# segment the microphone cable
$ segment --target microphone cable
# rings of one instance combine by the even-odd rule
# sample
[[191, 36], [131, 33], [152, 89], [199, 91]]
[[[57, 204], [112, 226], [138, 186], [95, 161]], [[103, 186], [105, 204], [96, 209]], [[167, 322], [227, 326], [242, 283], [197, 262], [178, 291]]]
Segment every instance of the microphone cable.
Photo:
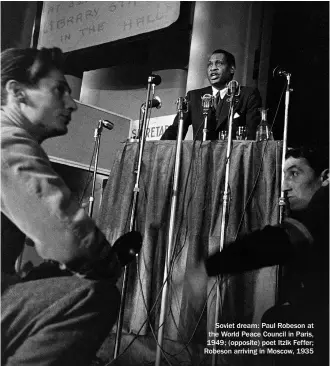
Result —
[[[175, 358], [175, 357], [182, 352], [180, 352], [176, 354], [172, 354], [168, 352], [162, 347], [161, 348], [158, 342], [158, 339], [155, 333], [154, 329], [149, 320], [149, 319], [151, 315], [148, 311], [147, 308], [147, 304], [143, 293], [142, 286], [142, 282], [140, 276], [139, 277], [140, 285], [141, 289], [141, 293], [143, 298], [144, 305], [148, 315], [148, 320], [150, 329], [158, 347], [160, 347], [162, 354], [168, 363], [171, 365], [170, 359], [169, 361], [167, 357], [168, 356]], [[157, 297], [157, 301], [155, 301], [153, 308], [158, 303], [158, 299], [162, 293], [162, 288]], [[159, 324], [158, 328], [164, 325], [165, 324]], [[178, 328], [175, 322], [175, 325], [178, 331]], [[168, 278], [165, 280], [168, 281]], [[137, 265], [138, 267], [138, 262]], [[170, 309], [171, 311], [171, 306]]]
[[[170, 267], [168, 273], [168, 275], [164, 282], [162, 287], [164, 286], [166, 282], [170, 280], [170, 276], [172, 275], [175, 258], [179, 255], [174, 256], [176, 245], [175, 243], [172, 255], [172, 259], [170, 262]], [[154, 332], [152, 331], [157, 344], [158, 344], [158, 341], [156, 336]], [[171, 356], [174, 356], [170, 354], [163, 349], [162, 350], [163, 354], [164, 352]], [[157, 304], [158, 300], [157, 298], [154, 304], [154, 306]], [[145, 190], [145, 198], [147, 202], [147, 197], [146, 192]], [[174, 325], [176, 326], [177, 330], [178, 328], [175, 322], [174, 323]], [[163, 214], [159, 215], [162, 217], [165, 215]], [[145, 305], [147, 309], [146, 302], [145, 304]], [[170, 311], [171, 309], [171, 304], [170, 306]], [[146, 185], [144, 181], [145, 187]], [[163, 220], [163, 224], [165, 223]], [[191, 354], [190, 357], [192, 357]], [[165, 205], [164, 208], [165, 210]], [[170, 282], [169, 285], [170, 287]], [[188, 174], [189, 176], [189, 173]]]
[[[162, 292], [162, 290], [166, 282], [170, 280], [170, 278], [171, 274], [172, 276], [174, 263], [176, 259], [181, 252], [184, 246], [184, 245], [180, 248], [179, 252], [175, 254], [178, 243], [177, 244], [177, 240], [174, 244], [173, 248], [173, 252], [171, 253], [171, 257], [169, 269], [168, 274], [165, 280], [162, 285], [161, 289], [156, 299], [152, 308], [153, 309], [157, 303]], [[192, 158], [189, 165], [187, 179], [189, 178], [193, 159]], [[186, 192], [187, 184], [184, 189], [183, 199], [183, 201], [186, 194]], [[184, 214], [184, 209], [181, 216], [181, 223], [183, 219], [183, 217], [187, 217]], [[188, 202], [188, 204], [187, 209], [190, 204], [191, 200], [191, 199]], [[165, 352], [168, 354], [165, 350], [162, 349], [163, 354]], [[196, 137], [194, 140], [194, 145], [196, 141]], [[155, 339], [158, 344], [158, 340], [155, 338]], [[180, 227], [181, 225], [182, 224], [177, 225]], [[155, 335], [154, 333], [154, 337], [157, 337]], [[171, 306], [170, 304], [170, 308], [171, 310]], [[176, 323], [175, 326], [177, 327]], [[192, 357], [191, 354], [190, 357]], [[164, 208], [165, 210], [165, 205]]]
[[[203, 314], [207, 305], [208, 300], [212, 293], [213, 289], [216, 284], [216, 280], [215, 282], [207, 295], [207, 297], [203, 307], [199, 318], [196, 323], [196, 325], [189, 340], [183, 347], [180, 353], [187, 349], [189, 353], [188, 347], [192, 340], [195, 334], [203, 316]], [[171, 266], [171, 272], [173, 271], [173, 267], [176, 260], [181, 253], [185, 245], [186, 239], [183, 239], [184, 244], [177, 250], [179, 244], [176, 240], [172, 255]], [[181, 218], [177, 227], [181, 227], [183, 218], [188, 216], [184, 213], [187, 212], [192, 201], [197, 185], [195, 183], [191, 196], [188, 200], [187, 206], [185, 208], [182, 212]], [[196, 135], [193, 141], [192, 156], [188, 169], [187, 180], [190, 175], [191, 170], [192, 166], [192, 162], [194, 161], [195, 148], [195, 144], [197, 140], [198, 133], [204, 124], [202, 123], [197, 131]], [[187, 191], [187, 186], [188, 182], [186, 180], [186, 184], [184, 187], [183, 202]], [[186, 225], [185, 234], [186, 238], [188, 233], [188, 228]], [[200, 141], [200, 148], [203, 142], [204, 141]], [[174, 320], [177, 329], [179, 329], [177, 325]], [[201, 175], [197, 174], [195, 175], [199, 177]], [[201, 151], [201, 149], [198, 150]], [[172, 317], [173, 319], [173, 314]]]
[[[172, 258], [171, 272], [173, 269], [174, 261], [178, 256], [181, 252], [184, 246], [184, 244], [180, 249], [178, 253]], [[191, 338], [187, 344], [183, 349], [185, 349], [190, 342], [199, 324], [200, 320], [197, 323], [195, 330]], [[188, 176], [190, 175], [190, 171], [193, 159], [191, 159], [189, 169]], [[188, 204], [186, 208], [187, 210], [189, 207], [190, 203], [192, 199], [192, 197], [188, 200]], [[154, 307], [158, 301], [158, 299], [157, 298], [155, 302], [155, 303], [150, 312], [153, 311]], [[195, 147], [196, 137], [195, 137], [193, 145], [193, 152]], [[212, 288], [208, 295], [207, 299], [209, 298], [210, 294], [216, 283], [215, 283]], [[142, 291], [142, 293], [144, 299], [144, 303], [147, 310], [147, 304], [146, 304], [144, 296]], [[149, 321], [149, 318], [150, 314], [149, 314], [146, 320], [147, 321]], [[147, 200], [147, 195], [145, 190], [145, 197]], [[205, 303], [202, 313], [202, 315], [206, 305]], [[220, 283], [224, 283], [222, 278]], [[187, 187], [186, 186], [184, 191], [186, 194], [186, 189]], [[153, 331], [154, 338], [155, 337], [156, 339], [156, 337]], [[184, 217], [181, 217], [181, 222], [183, 218]], [[141, 283], [141, 278], [139, 278], [139, 279]], [[163, 350], [162, 350], [162, 352], [167, 352]], [[274, 120], [272, 125], [273, 127], [274, 122]], [[158, 294], [158, 298], [160, 294]], [[176, 248], [176, 247], [177, 246], [173, 247]], [[201, 128], [202, 124], [200, 127]], [[173, 313], [172, 316], [173, 318]], [[143, 325], [144, 326], [145, 322]], [[193, 157], [193, 153], [192, 154]]]
[[[139, 150], [141, 145], [142, 131], [142, 124], [141, 122], [142, 110], [140, 107], [139, 114], [139, 123], [138, 136], [137, 134], [138, 140], [138, 145], [139, 149], [137, 149], [134, 159], [135, 160], [133, 168], [133, 174], [137, 173], [136, 172], [139, 156]], [[149, 108], [149, 116], [147, 116], [146, 121], [147, 122], [146, 129], [146, 133], [150, 121], [151, 113], [151, 108]], [[129, 228], [130, 216], [128, 213], [125, 226], [127, 228], [128, 226]], [[143, 179], [142, 175], [141, 173], [140, 177], [141, 181]], [[145, 194], [145, 199], [147, 199], [146, 192]], [[131, 199], [131, 209], [132, 207], [132, 203], [133, 203]], [[145, 182], [143, 182], [145, 186], [146, 186]], [[142, 153], [142, 157], [143, 159], [143, 155]], [[131, 212], [131, 210], [128, 211]], [[142, 159], [141, 162], [142, 164]]]
[[[215, 281], [207, 295], [206, 299], [203, 306], [202, 310], [190, 337], [186, 343], [184, 343], [182, 349], [177, 353], [174, 355], [176, 356], [180, 354], [185, 350], [189, 353], [191, 358], [192, 358], [192, 355], [191, 355], [189, 350], [188, 347], [192, 341], [193, 338], [196, 333], [198, 326], [199, 326], [203, 316], [205, 309], [206, 309], [209, 298], [211, 295], [213, 290], [216, 285], [216, 281]], [[173, 320], [173, 321], [175, 324], [177, 329], [178, 329], [178, 325], [176, 323], [174, 319]], [[172, 318], [173, 316], [173, 314], [171, 310]]]
[[88, 187], [92, 179], [91, 172], [91, 168], [94, 158], [94, 156], [96, 152], [96, 141], [94, 141], [94, 143], [91, 160], [90, 159], [89, 167], [87, 173], [88, 174], [85, 180], [84, 186], [81, 195], [80, 193], [79, 204], [81, 205], [85, 194]]
[[[168, 275], [164, 282], [162, 288], [166, 282], [169, 281], [172, 275], [175, 262], [176, 259], [182, 251], [185, 244], [181, 247], [177, 253], [176, 254], [178, 243], [178, 237], [177, 239], [174, 243], [173, 248], [173, 250], [171, 254], [170, 264], [168, 272]], [[190, 162], [188, 170], [187, 179], [188, 180], [190, 175], [192, 164], [193, 159], [191, 159]], [[183, 203], [186, 195], [187, 185], [187, 184], [184, 186], [183, 193]], [[178, 221], [182, 223], [183, 218], [187, 216], [184, 214], [184, 210], [182, 210], [181, 218]], [[192, 154], [194, 154], [194, 147], [196, 142], [196, 138], [195, 137], [193, 145]], [[192, 199], [189, 199], [188, 201], [187, 210], [192, 200]], [[178, 329], [177, 324], [176, 324], [174, 320], [174, 324], [178, 331]], [[196, 188], [196, 185], [194, 185], [194, 192]], [[170, 304], [170, 309], [171, 311], [172, 307]], [[181, 224], [179, 224], [178, 227], [181, 227]], [[169, 287], [171, 284], [171, 282], [169, 282]], [[191, 354], [189, 353], [190, 354], [190, 358], [192, 358]], [[158, 341], [156, 338], [156, 342], [158, 343]], [[192, 197], [194, 193], [193, 191], [192, 195]], [[155, 304], [156, 306], [156, 302], [155, 300]], [[165, 210], [165, 205], [164, 208]], [[187, 229], [186, 232], [187, 234]], [[186, 241], [185, 239], [184, 242]]]
[[[104, 365], [105, 366], [109, 366], [118, 359], [126, 353], [131, 346], [137, 339], [146, 323], [149, 322], [150, 324], [150, 319], [151, 315], [161, 296], [164, 285], [164, 283], [163, 283], [156, 297], [156, 299], [153, 305], [152, 306], [150, 311], [147, 311], [147, 316], [146, 318], [133, 338], [123, 351], [117, 356], [117, 358], [112, 360]], [[170, 361], [166, 358], [166, 354], [164, 357], [169, 364], [170, 365], [171, 365]], [[146, 306], [145, 298], [143, 294], [144, 303]], [[135, 262], [138, 262], [138, 258], [137, 256], [137, 261]], [[164, 351], [161, 347], [162, 352]], [[138, 263], [137, 266], [139, 268]]]
[[[244, 215], [249, 204], [256, 187], [260, 174], [262, 167], [262, 163], [259, 168], [255, 182], [252, 190], [245, 205], [241, 219], [239, 224], [238, 227], [235, 239], [236, 240], [241, 227], [243, 221]], [[219, 275], [220, 279], [219, 278], [220, 284], [219, 282], [220, 289], [222, 288], [224, 283], [227, 283], [230, 279], [230, 278], [236, 276], [234, 275], [229, 274], [225, 275]], [[276, 112], [271, 125], [271, 131], [272, 131], [278, 112], [280, 104], [281, 101], [285, 90], [285, 86], [281, 94], [279, 102], [277, 107]], [[270, 138], [268, 138], [263, 150], [262, 158], [261, 159], [261, 164], [264, 159], [264, 157], [269, 139]], [[217, 282], [215, 281], [214, 285], [212, 287], [208, 296], [209, 299], [210, 294]], [[222, 291], [220, 291], [220, 295], [223, 300], [223, 298]], [[225, 309], [225, 307], [224, 306], [222, 309], [222, 314]], [[200, 129], [203, 125], [203, 122], [200, 126]], [[231, 193], [229, 193], [229, 197], [231, 197]], [[230, 154], [231, 156], [233, 148], [230, 153]], [[228, 289], [228, 285], [226, 285], [227, 290]], [[229, 185], [229, 189], [230, 191], [230, 187]]]
[[[139, 266], [139, 261], [140, 255], [138, 255], [136, 261], [136, 273], [137, 273], [140, 290], [147, 315], [147, 317], [143, 323], [133, 339], [127, 346], [120, 354], [116, 359], [122, 356], [130, 347], [135, 341], [144, 327], [147, 322], [148, 322], [151, 331], [159, 347], [157, 339], [150, 321], [151, 314], [158, 302], [162, 293], [162, 290], [165, 284], [168, 279], [162, 284], [162, 286], [150, 311], [149, 312], [148, 308], [143, 290], [140, 267]], [[162, 348], [161, 349], [162, 353], [168, 364], [172, 365], [166, 356], [167, 352]], [[151, 114], [151, 107], [149, 113], [146, 120], [148, 121], [147, 126], [149, 125]], [[147, 203], [147, 194], [144, 188], [144, 197]], [[139, 128], [139, 136], [141, 136], [141, 128]], [[106, 364], [110, 365], [114, 360]], [[125, 227], [129, 220], [128, 216]], [[147, 184], [143, 181], [145, 188]], [[140, 121], [141, 119], [141, 109], [140, 111]], [[144, 176], [141, 175], [142, 181]]]
[[[240, 227], [242, 223], [243, 217], [246, 211], [246, 209], [252, 196], [254, 190], [259, 177], [262, 166], [260, 166], [254, 186], [245, 206], [239, 227], [236, 235], [236, 237], [240, 229]], [[176, 259], [183, 249], [184, 245], [180, 248], [180, 249], [178, 253], [172, 257], [171, 263], [171, 269], [170, 273], [172, 272], [175, 259]], [[271, 129], [272, 130], [274, 123], [278, 111], [278, 107], [273, 121]], [[192, 162], [193, 158], [190, 163], [188, 175], [189, 177]], [[197, 134], [196, 135], [193, 145], [193, 151], [194, 151]], [[188, 209], [192, 198], [188, 200], [188, 204], [186, 208], [187, 209]], [[261, 161], [263, 161], [263, 159], [267, 145], [266, 144]], [[209, 298], [210, 295], [213, 288], [214, 288], [215, 284], [214, 284], [207, 298]], [[224, 280], [222, 277], [220, 280], [220, 284], [222, 284]], [[186, 188], [185, 186], [184, 195], [185, 196], [187, 186]], [[146, 191], [145, 193], [145, 198], [147, 198]], [[157, 299], [154, 305], [158, 302], [158, 299]], [[198, 323], [200, 322], [198, 322], [195, 329], [197, 329]], [[181, 223], [183, 218], [181, 215]], [[174, 248], [176, 249], [177, 247], [175, 244]], [[199, 129], [199, 131], [202, 126], [202, 123]], [[174, 250], [172, 254], [175, 252]], [[188, 345], [190, 341], [189, 341], [187, 345]], [[145, 298], [144, 301], [145, 303]], [[145, 305], [146, 307], [146, 302]], [[204, 307], [205, 309], [205, 304]], [[203, 313], [204, 309], [202, 312]], [[173, 313], [172, 316], [173, 318]], [[154, 336], [155, 338], [155, 333]]]
[[[146, 323], [149, 322], [150, 327], [154, 337], [158, 344], [158, 341], [150, 323], [150, 316], [159, 300], [161, 295], [164, 284], [168, 281], [173, 271], [173, 266], [176, 259], [179, 256], [185, 245], [182, 246], [176, 254], [175, 253], [178, 243], [176, 242], [173, 250], [170, 267], [169, 274], [165, 281], [162, 285], [160, 290], [156, 297], [156, 299], [149, 312], [148, 309], [143, 291], [143, 289], [141, 288], [141, 292], [143, 299], [144, 305], [146, 309], [147, 313], [147, 317], [134, 338], [125, 349], [117, 358], [124, 354], [135, 340], [136, 340]], [[216, 283], [213, 286], [208, 295], [199, 319], [196, 324], [196, 326], [189, 341], [178, 354], [182, 352], [187, 348], [193, 337], [200, 322], [207, 303], [208, 298], [209, 298]], [[193, 157], [195, 153], [195, 145], [197, 138], [197, 133], [195, 138], [193, 142], [192, 157], [189, 165], [187, 179], [189, 178], [192, 166], [192, 162], [195, 161]], [[182, 222], [183, 218], [187, 216], [183, 214], [189, 209], [190, 204], [191, 204], [194, 192], [197, 189], [195, 184], [194, 187], [191, 198], [188, 201], [187, 207], [183, 210], [180, 221]], [[141, 275], [140, 270], [137, 264], [137, 271], [139, 278], [140, 288], [142, 285], [142, 281], [140, 275]], [[187, 183], [184, 189], [184, 197], [186, 196], [187, 188]], [[166, 355], [163, 353], [169, 354], [162, 348], [162, 353], [166, 359]], [[144, 196], [147, 201], [147, 193], [144, 189]], [[166, 360], [170, 365], [170, 362], [167, 358]], [[186, 228], [186, 236], [188, 231]], [[144, 181], [144, 186], [146, 186], [145, 183]], [[175, 323], [175, 324], [177, 328], [177, 324]], [[110, 363], [106, 365], [110, 365]]]

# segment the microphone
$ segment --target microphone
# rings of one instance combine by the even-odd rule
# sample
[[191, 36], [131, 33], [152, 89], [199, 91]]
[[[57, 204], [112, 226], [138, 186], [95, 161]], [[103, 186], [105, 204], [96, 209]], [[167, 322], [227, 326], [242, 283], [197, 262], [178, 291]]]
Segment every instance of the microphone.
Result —
[[116, 240], [111, 249], [116, 253], [120, 263], [123, 266], [125, 266], [131, 262], [136, 256], [139, 253], [142, 246], [142, 236], [140, 232], [136, 231], [132, 231], [123, 235]]
[[231, 80], [227, 85], [228, 90], [227, 91], [227, 95], [232, 96], [238, 96], [240, 92], [240, 88], [238, 82], [235, 80]]
[[150, 108], [154, 108], [154, 107], [158, 109], [160, 109], [162, 105], [161, 99], [157, 96], [156, 96], [150, 101], [149, 102], [149, 106]]
[[179, 97], [176, 102], [177, 106], [177, 110], [180, 111], [184, 112], [188, 112], [188, 102], [187, 98]]
[[285, 77], [289, 75], [290, 75], [290, 73], [279, 66], [276, 66], [274, 70], [273, 71], [273, 76], [274, 78], [278, 76], [285, 76]]
[[101, 120], [99, 121], [103, 127], [109, 130], [112, 130], [114, 126], [115, 125], [111, 122], [107, 120]]
[[[160, 109], [162, 105], [161, 99], [157, 96], [155, 96], [151, 101], [150, 99], [148, 104], [149, 108], [155, 108]], [[142, 108], [145, 108], [146, 103], [143, 103], [142, 106]]]
[[205, 94], [201, 97], [202, 101], [202, 105], [204, 113], [207, 113], [208, 109], [213, 107], [214, 101], [214, 97], [210, 94]]
[[151, 74], [148, 78], [148, 83], [151, 83], [155, 85], [159, 85], [161, 82], [161, 77], [159, 75]]

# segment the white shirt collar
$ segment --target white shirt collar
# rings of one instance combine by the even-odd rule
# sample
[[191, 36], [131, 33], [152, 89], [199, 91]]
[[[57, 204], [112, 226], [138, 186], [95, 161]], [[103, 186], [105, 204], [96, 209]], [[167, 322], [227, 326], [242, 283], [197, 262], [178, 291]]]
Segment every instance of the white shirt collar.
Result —
[[[222, 100], [225, 96], [227, 92], [227, 87], [226, 87], [220, 90], [220, 97]], [[218, 89], [216, 89], [216, 88], [212, 86], [212, 92], [213, 96], [217, 96], [216, 95], [218, 91]]]

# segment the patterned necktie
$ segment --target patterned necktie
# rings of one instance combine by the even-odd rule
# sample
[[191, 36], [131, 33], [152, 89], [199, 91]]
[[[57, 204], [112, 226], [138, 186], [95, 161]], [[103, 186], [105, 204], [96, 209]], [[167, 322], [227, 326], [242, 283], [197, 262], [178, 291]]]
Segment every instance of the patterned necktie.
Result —
[[220, 93], [219, 90], [216, 94], [214, 101], [214, 108], [216, 111], [219, 104], [220, 97]]

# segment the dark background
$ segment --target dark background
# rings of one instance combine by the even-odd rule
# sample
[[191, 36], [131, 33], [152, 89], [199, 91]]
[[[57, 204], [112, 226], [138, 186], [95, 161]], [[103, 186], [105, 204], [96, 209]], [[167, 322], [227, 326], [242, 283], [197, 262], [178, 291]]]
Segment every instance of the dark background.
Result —
[[[284, 2], [275, 3], [275, 14], [271, 47], [270, 70], [267, 98], [267, 104], [270, 109], [270, 120], [274, 116], [279, 100], [281, 92], [286, 81], [286, 77], [273, 78], [272, 71], [278, 64], [292, 74], [291, 83], [293, 91], [290, 96], [288, 139], [289, 144], [309, 143], [327, 145], [329, 140], [329, 2]], [[284, 95], [283, 95], [278, 116], [275, 121], [274, 130], [275, 137], [281, 137], [284, 123]]]

